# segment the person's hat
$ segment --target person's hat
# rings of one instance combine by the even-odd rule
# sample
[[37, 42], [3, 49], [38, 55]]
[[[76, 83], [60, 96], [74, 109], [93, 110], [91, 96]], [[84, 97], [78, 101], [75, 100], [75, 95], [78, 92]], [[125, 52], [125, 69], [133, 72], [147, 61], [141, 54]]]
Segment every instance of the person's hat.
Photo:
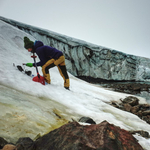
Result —
[[35, 43], [28, 38], [29, 37], [24, 37], [24, 46], [26, 49], [31, 48], [33, 48], [34, 44]]

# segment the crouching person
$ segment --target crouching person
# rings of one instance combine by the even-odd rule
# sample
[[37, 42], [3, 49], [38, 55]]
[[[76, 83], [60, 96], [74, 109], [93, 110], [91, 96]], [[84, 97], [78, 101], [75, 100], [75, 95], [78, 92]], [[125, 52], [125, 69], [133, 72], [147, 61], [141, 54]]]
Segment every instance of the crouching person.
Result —
[[[50, 84], [51, 82], [49, 70], [51, 68], [57, 66], [60, 74], [63, 77], [64, 81], [64, 88], [69, 89], [70, 84], [69, 81], [69, 77], [66, 68], [65, 62], [65, 58], [62, 52], [56, 49], [49, 46], [44, 45], [41, 41], [34, 41], [36, 42], [30, 41], [31, 40], [27, 37], [24, 37], [24, 46], [28, 51], [33, 53], [35, 52], [38, 56], [40, 60], [40, 61], [36, 63], [37, 67], [38, 66], [42, 66], [42, 70], [43, 74], [44, 77], [46, 82]], [[27, 63], [26, 66], [30, 67], [35, 66], [35, 64], [35, 63]]]

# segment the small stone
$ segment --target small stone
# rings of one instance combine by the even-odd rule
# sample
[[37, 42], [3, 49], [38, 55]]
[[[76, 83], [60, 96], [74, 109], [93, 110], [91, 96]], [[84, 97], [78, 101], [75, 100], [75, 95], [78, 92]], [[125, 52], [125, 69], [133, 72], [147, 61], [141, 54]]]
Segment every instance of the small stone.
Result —
[[13, 144], [8, 144], [4, 146], [2, 150], [16, 150], [16, 146], [12, 145]]

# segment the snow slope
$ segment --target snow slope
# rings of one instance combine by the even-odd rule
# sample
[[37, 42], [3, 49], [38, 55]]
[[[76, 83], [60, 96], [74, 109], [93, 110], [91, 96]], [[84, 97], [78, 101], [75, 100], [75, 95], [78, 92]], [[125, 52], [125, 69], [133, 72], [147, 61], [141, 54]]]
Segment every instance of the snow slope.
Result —
[[[24, 136], [28, 136], [34, 139], [38, 134], [43, 134], [53, 129], [56, 124], [62, 124], [72, 119], [77, 120], [82, 116], [87, 116], [92, 118], [97, 124], [105, 120], [122, 128], [128, 130], [142, 130], [150, 132], [150, 125], [140, 119], [136, 116], [127, 112], [117, 109], [107, 104], [112, 101], [118, 101], [130, 95], [126, 94], [110, 91], [99, 86], [93, 85], [78, 79], [73, 76], [69, 73], [70, 81], [70, 91], [63, 88], [63, 80], [58, 71], [57, 67], [50, 70], [51, 80], [51, 84], [44, 86], [39, 83], [33, 82], [31, 77], [27, 76], [20, 72], [13, 66], [13, 62], [17, 65], [21, 65], [22, 63], [33, 62], [31, 55], [24, 47], [23, 38], [24, 36], [28, 36], [30, 39], [35, 40], [35, 39], [26, 33], [4, 22], [0, 21], [0, 89], [0, 117], [1, 127], [0, 125], [1, 136], [6, 138], [8, 140], [12, 141], [16, 138]], [[139, 139], [139, 143], [147, 150], [150, 145], [150, 139], [146, 139], [135, 135], [136, 138]], [[36, 72], [35, 68], [29, 68], [25, 67], [25, 69], [31, 70], [36, 77]], [[146, 103], [145, 99], [139, 98], [141, 103]], [[61, 115], [61, 119], [57, 119], [56, 113]], [[39, 67], [39, 71], [42, 76], [41, 68]]]

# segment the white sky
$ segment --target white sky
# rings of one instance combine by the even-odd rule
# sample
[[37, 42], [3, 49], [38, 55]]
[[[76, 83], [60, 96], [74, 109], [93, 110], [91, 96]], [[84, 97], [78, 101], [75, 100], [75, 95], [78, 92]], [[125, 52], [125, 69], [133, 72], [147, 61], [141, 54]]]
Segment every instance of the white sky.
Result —
[[43, 28], [75, 38], [83, 40], [91, 43], [121, 51], [126, 53], [144, 57], [150, 58], [150, 4], [150, 0], [31, 0], [0, 0], [0, 16], [1, 16], [31, 25]]

